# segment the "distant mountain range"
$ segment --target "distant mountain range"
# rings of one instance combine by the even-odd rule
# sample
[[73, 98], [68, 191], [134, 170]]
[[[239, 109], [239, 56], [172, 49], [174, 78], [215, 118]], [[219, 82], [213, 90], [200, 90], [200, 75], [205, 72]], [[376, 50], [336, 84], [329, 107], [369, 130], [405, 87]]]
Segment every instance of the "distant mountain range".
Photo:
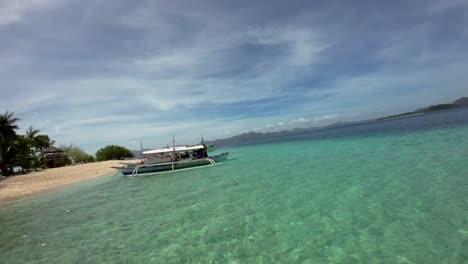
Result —
[[265, 142], [275, 140], [273, 139], [287, 135], [301, 134], [312, 131], [321, 130], [337, 127], [341, 127], [372, 122], [378, 120], [384, 120], [421, 114], [453, 108], [464, 107], [468, 107], [468, 97], [463, 97], [451, 103], [447, 104], [440, 104], [423, 108], [413, 111], [384, 117], [376, 119], [367, 120], [350, 122], [338, 122], [326, 126], [320, 127], [298, 128], [276, 132], [268, 132], [264, 133], [260, 132], [249, 132], [223, 139], [218, 139], [211, 141], [206, 141], [206, 144], [217, 146], [234, 146]]
[[326, 126], [320, 127], [299, 128], [295, 128], [290, 130], [286, 130], [275, 132], [253, 132], [253, 131], [223, 139], [218, 139], [211, 141], [205, 141], [206, 144], [213, 145], [216, 147], [229, 146], [234, 146], [265, 142], [272, 141], [276, 138], [283, 137], [287, 135], [297, 135], [313, 131], [329, 129], [330, 128], [348, 126], [353, 125], [362, 124], [374, 121], [373, 119], [371, 120], [358, 121], [350, 122], [337, 122]]
[[464, 107], [468, 106], [468, 97], [463, 97], [453, 102], [453, 104], [459, 105], [460, 106], [464, 106]]

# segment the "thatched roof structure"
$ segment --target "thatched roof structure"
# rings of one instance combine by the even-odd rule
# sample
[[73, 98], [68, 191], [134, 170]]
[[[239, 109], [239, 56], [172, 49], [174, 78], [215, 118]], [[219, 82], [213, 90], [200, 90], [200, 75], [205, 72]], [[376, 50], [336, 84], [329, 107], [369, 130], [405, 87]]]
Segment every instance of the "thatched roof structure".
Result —
[[45, 162], [47, 167], [50, 168], [58, 167], [66, 165], [70, 163], [70, 160], [66, 152], [54, 146], [51, 146], [44, 151], [44, 156]]
[[63, 153], [64, 151], [54, 146], [51, 146], [45, 150], [44, 153], [46, 154], [50, 154]]

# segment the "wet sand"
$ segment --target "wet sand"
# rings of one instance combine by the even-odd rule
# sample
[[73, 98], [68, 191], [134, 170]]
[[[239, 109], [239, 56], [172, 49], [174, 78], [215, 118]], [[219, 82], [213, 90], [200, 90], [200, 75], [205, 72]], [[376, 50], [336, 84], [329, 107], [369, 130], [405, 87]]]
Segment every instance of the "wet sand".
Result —
[[108, 161], [92, 163], [87, 164], [48, 169], [42, 171], [29, 173], [30, 174], [12, 176], [0, 181], [0, 205], [6, 203], [14, 201], [24, 197], [29, 196], [66, 185], [85, 180], [101, 176], [109, 175], [117, 173], [117, 170], [110, 168], [112, 166], [120, 166], [119, 161]]

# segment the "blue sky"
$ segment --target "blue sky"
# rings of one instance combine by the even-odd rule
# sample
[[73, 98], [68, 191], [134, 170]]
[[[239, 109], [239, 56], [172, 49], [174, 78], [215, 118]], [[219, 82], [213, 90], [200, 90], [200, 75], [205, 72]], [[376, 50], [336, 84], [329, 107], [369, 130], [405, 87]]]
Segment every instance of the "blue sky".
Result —
[[108, 144], [117, 144], [138, 150], [141, 139], [146, 147], [157, 147], [170, 142], [174, 132], [178, 143], [196, 143], [202, 133], [206, 139], [222, 138], [250, 131], [267, 132], [299, 127], [327, 125], [334, 122], [364, 119], [411, 110], [427, 105], [452, 101], [468, 93], [468, 2], [460, 0], [428, 1], [153, 1], [109, 0], [105, 1], [24, 0], [20, 1], [0, 1], [0, 111], [13, 111], [20, 117], [23, 131], [31, 124], [48, 134], [59, 143], [80, 145], [91, 153]]

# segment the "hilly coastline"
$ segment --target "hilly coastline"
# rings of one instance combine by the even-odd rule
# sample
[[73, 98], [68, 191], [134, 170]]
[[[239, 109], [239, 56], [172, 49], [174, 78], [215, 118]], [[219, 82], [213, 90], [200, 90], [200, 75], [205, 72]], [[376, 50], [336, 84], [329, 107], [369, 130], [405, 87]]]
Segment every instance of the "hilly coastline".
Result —
[[428, 113], [436, 111], [462, 107], [468, 107], [468, 97], [463, 97], [451, 103], [441, 104], [440, 104], [427, 107], [415, 110], [416, 111], [407, 112], [395, 115], [388, 116], [377, 119], [378, 120], [383, 120], [397, 118], [414, 115]]
[[218, 139], [210, 141], [206, 141], [206, 144], [217, 146], [233, 146], [273, 141], [277, 138], [288, 136], [299, 135], [308, 132], [348, 126], [363, 124], [383, 120], [388, 120], [397, 118], [401, 118], [433, 112], [462, 107], [468, 107], [468, 97], [463, 97], [451, 103], [441, 104], [430, 106], [413, 111], [384, 117], [375, 119], [366, 120], [350, 122], [339, 122], [321, 127], [297, 128], [289, 130], [285, 130], [276, 132], [249, 132], [223, 139]]

